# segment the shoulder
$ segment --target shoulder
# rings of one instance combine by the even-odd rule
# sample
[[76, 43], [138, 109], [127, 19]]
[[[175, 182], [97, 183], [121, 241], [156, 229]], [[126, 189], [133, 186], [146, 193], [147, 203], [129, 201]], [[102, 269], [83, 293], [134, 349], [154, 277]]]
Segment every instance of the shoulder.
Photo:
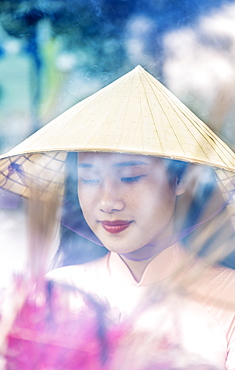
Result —
[[235, 270], [230, 268], [219, 265], [210, 265], [207, 261], [202, 258], [196, 257], [192, 255], [181, 246], [174, 250], [173, 260], [177, 274], [174, 275], [176, 285], [184, 292], [190, 292], [192, 295], [197, 297], [199, 301], [206, 301], [217, 300], [233, 304], [235, 309]]
[[221, 332], [229, 346], [235, 341], [235, 294], [234, 296], [235, 288], [235, 270], [219, 266], [206, 266], [202, 261], [198, 261], [188, 272], [187, 279], [185, 277], [184, 287], [183, 291], [188, 293], [187, 296], [195, 307], [196, 311], [200, 313], [200, 317], [204, 317], [205, 322], [210, 323], [211, 327], [220, 328]]
[[225, 331], [228, 339], [231, 340], [235, 340], [235, 294], [234, 296], [235, 288], [235, 270], [228, 268], [218, 266], [212, 267], [205, 267], [205, 265], [201, 266], [197, 265], [197, 269], [192, 269], [193, 273], [197, 272], [189, 285], [186, 288], [195, 301], [209, 313]]
[[[196, 293], [200, 296], [206, 300], [211, 300], [215, 302], [222, 303], [227, 306], [232, 306], [235, 311], [235, 298], [234, 294], [235, 288], [235, 270], [228, 268], [220, 266], [209, 267], [202, 264], [198, 264], [191, 272], [192, 282], [189, 286], [189, 290]], [[192, 276], [194, 272], [194, 277]]]

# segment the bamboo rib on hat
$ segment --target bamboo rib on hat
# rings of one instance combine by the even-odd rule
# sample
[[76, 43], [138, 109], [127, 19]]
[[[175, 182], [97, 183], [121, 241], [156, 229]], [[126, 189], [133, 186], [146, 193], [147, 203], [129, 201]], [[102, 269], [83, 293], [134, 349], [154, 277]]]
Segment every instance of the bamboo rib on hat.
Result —
[[33, 174], [38, 177], [43, 187], [47, 186], [52, 182], [62, 182], [64, 160], [68, 151], [88, 151], [121, 152], [157, 156], [212, 166], [215, 168], [235, 172], [235, 153], [205, 124], [198, 118], [163, 85], [141, 67], [138, 66], [133, 70], [99, 91], [74, 106], [53, 120], [48, 124], [4, 155], [0, 156], [0, 186], [20, 194], [27, 196], [27, 178]]

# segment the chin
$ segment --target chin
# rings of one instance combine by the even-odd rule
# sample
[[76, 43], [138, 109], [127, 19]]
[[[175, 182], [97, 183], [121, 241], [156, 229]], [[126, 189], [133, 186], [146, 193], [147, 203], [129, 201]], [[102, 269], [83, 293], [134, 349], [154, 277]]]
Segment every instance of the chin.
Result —
[[111, 252], [118, 253], [122, 254], [135, 252], [137, 250], [143, 246], [144, 245], [139, 245], [139, 240], [132, 235], [123, 235], [119, 234], [107, 235], [98, 235], [98, 232], [97, 235], [99, 239], [106, 248]]
[[110, 244], [107, 243], [103, 245], [109, 250], [109, 251], [114, 253], [123, 254], [133, 253], [140, 248], [136, 247], [134, 248], [130, 248], [130, 245], [126, 246], [122, 244], [124, 243], [120, 243], [120, 245], [118, 245], [114, 243]]
[[107, 249], [111, 252], [116, 253], [129, 253], [129, 251], [126, 251], [128, 250], [124, 248], [119, 246], [113, 246], [115, 245], [110, 246], [106, 244], [106, 245], [104, 244]]

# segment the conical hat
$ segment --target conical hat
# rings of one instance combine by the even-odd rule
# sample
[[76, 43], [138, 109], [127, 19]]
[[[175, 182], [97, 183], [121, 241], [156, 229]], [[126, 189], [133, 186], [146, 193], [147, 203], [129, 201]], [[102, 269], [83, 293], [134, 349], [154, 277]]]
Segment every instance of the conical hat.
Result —
[[27, 197], [27, 180], [32, 175], [37, 177], [42, 186], [48, 187], [50, 183], [63, 181], [63, 164], [67, 151], [86, 151], [121, 152], [157, 156], [212, 166], [219, 169], [235, 172], [235, 153], [205, 124], [199, 119], [167, 89], [158, 81], [141, 67], [137, 66], [136, 68], [101, 90], [72, 107], [4, 155], [0, 156], [0, 186]]

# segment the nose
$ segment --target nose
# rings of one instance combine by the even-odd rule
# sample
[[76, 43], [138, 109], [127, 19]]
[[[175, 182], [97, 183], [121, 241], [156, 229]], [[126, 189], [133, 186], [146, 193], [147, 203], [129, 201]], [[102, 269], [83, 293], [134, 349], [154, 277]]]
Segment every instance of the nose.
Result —
[[124, 201], [121, 196], [120, 193], [115, 185], [112, 181], [107, 181], [103, 184], [102, 189], [102, 191], [100, 195], [99, 206], [100, 211], [104, 212], [105, 213], [110, 213], [122, 211], [124, 209], [125, 205]]

